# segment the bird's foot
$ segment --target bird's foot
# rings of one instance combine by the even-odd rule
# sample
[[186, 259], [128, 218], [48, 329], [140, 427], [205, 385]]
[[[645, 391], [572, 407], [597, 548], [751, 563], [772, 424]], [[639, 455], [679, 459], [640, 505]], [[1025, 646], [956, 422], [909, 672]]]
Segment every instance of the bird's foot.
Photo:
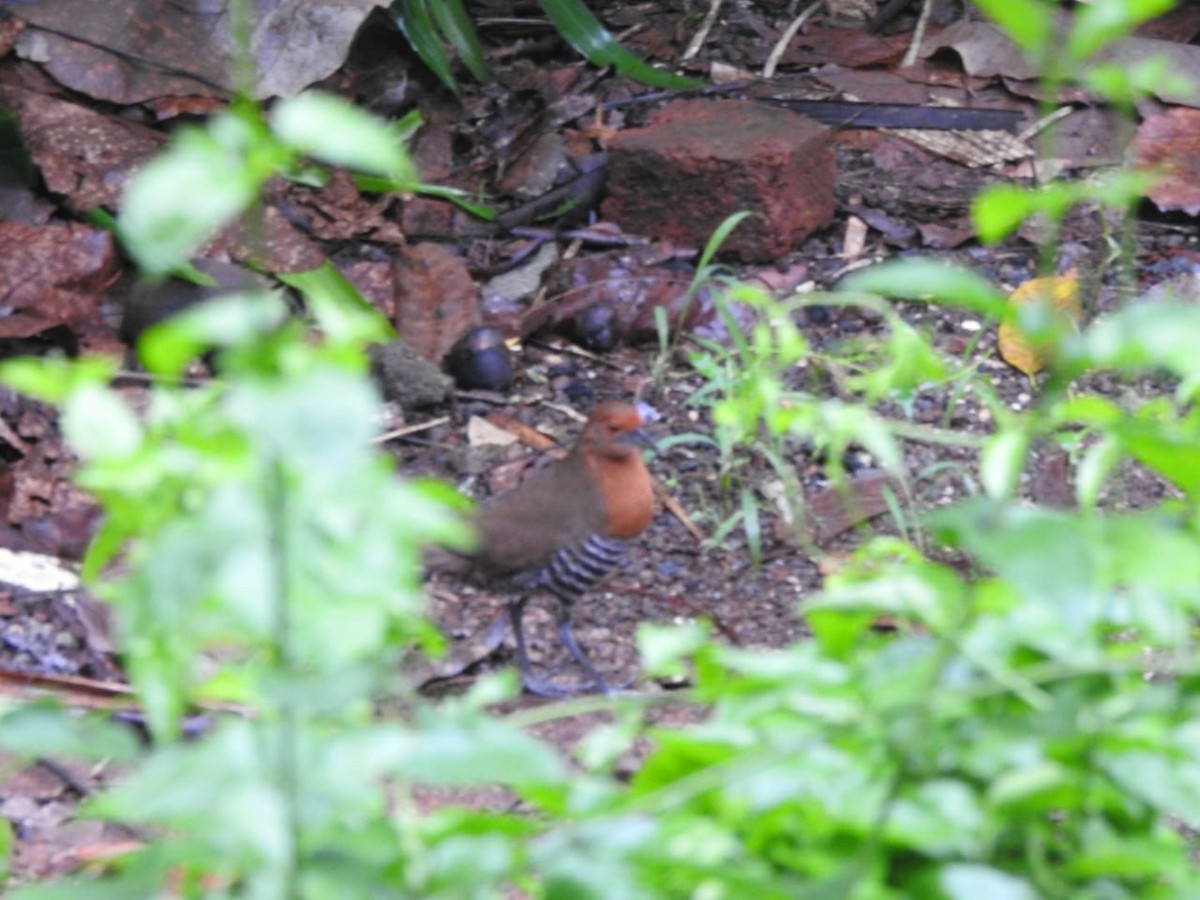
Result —
[[559, 699], [589, 694], [600, 694], [610, 696], [620, 691], [627, 690], [633, 681], [614, 687], [602, 678], [598, 676], [589, 683], [577, 684], [558, 684], [526, 671], [521, 674], [523, 688], [526, 692], [536, 696]]
[[576, 686], [558, 684], [530, 673], [522, 673], [522, 685], [525, 692], [536, 696], [555, 699], [560, 699], [588, 692], [587, 689], [582, 689]]

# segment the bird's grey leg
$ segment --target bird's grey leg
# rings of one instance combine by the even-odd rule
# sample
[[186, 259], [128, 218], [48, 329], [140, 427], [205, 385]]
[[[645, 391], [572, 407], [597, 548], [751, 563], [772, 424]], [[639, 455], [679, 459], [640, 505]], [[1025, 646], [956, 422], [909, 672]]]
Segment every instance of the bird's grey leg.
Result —
[[532, 665], [529, 659], [523, 628], [524, 611], [529, 598], [525, 594], [508, 604], [509, 617], [516, 647], [517, 660], [523, 689], [532, 695], [554, 698], [561, 698], [572, 693], [570, 689], [557, 685], [535, 675], [532, 670]]
[[610, 694], [613, 690], [591, 661], [578, 643], [570, 627], [570, 618], [571, 608], [569, 603], [560, 600], [558, 607], [557, 622], [559, 635], [562, 642], [581, 669], [590, 677], [593, 683], [592, 690], [598, 693]]

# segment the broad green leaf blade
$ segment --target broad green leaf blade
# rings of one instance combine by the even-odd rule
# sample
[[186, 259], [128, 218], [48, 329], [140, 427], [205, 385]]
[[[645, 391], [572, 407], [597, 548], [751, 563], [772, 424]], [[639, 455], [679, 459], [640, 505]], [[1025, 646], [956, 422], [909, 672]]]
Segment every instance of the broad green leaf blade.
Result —
[[86, 459], [122, 458], [132, 454], [143, 442], [143, 429], [133, 412], [120, 395], [105, 386], [94, 384], [79, 387], [68, 399], [62, 409], [62, 422], [63, 432], [73, 447]]
[[0, 363], [0, 383], [6, 384], [21, 393], [49, 403], [61, 403], [70, 395], [91, 385], [106, 384], [120, 368], [118, 359], [95, 356], [69, 361], [58, 357], [48, 356], [39, 358], [29, 357], [20, 357]]
[[413, 735], [404, 757], [396, 762], [394, 772], [401, 777], [431, 784], [476, 784], [492, 782], [509, 785], [528, 784], [554, 785], [562, 783], [566, 775], [558, 756], [548, 745], [500, 720], [478, 717], [454, 721], [425, 721], [422, 730]]
[[903, 259], [887, 262], [859, 271], [848, 277], [838, 286], [838, 293], [869, 292], [897, 299], [931, 301], [971, 310], [998, 319], [1002, 318], [1007, 306], [1004, 296], [983, 277], [967, 269], [949, 265], [935, 259]]
[[290, 273], [279, 273], [276, 277], [283, 283], [301, 292], [306, 298], [319, 294], [334, 298], [347, 306], [369, 314], [379, 313], [362, 295], [355, 285], [348, 280], [330, 261], [326, 260], [320, 267], [306, 271]]
[[1169, 10], [1176, 5], [1174, 0], [1093, 0], [1086, 4], [1080, 4], [1074, 15], [1074, 23], [1066, 45], [1066, 55], [1068, 59], [1079, 62], [1086, 60], [1098, 51], [1129, 33], [1140, 24]]
[[393, 19], [413, 48], [438, 79], [455, 94], [459, 94], [459, 86], [451, 68], [451, 64], [430, 12], [427, 0], [397, 0], [390, 8]]
[[165, 273], [185, 263], [190, 255], [221, 228], [248, 207], [257, 194], [262, 179], [249, 169], [239, 149], [217, 138], [215, 127], [208, 130], [186, 129], [178, 134], [166, 152], [149, 160], [131, 180], [122, 201], [118, 224], [126, 246], [144, 272], [154, 274]]
[[61, 755], [74, 756], [81, 755], [88, 759], [105, 759], [129, 760], [138, 758], [141, 749], [133, 732], [126, 726], [99, 715], [80, 716], [78, 712], [56, 707], [44, 700], [8, 710], [0, 719], [0, 747], [9, 754], [30, 759], [43, 756]]
[[967, 863], [953, 863], [943, 867], [940, 876], [940, 884], [948, 900], [1035, 900], [1037, 895], [1028, 882], [998, 869], [983, 865]]
[[1015, 492], [1029, 450], [1030, 438], [1026, 432], [1017, 430], [1001, 432], [989, 438], [984, 447], [980, 462], [980, 476], [983, 486], [990, 496], [999, 499], [1009, 499]]
[[467, 212], [485, 221], [492, 221], [499, 215], [498, 211], [494, 208], [472, 201], [467, 193], [461, 189], [445, 186], [422, 183], [410, 184], [401, 184], [389, 179], [368, 175], [353, 175], [355, 186], [364, 191], [379, 193], [394, 191], [405, 191], [424, 196], [447, 200]]
[[650, 66], [619, 43], [580, 0], [540, 0], [541, 6], [564, 39], [593, 64], [600, 66], [613, 66], [620, 74], [650, 86], [664, 88], [691, 88], [703, 86], [703, 82], [663, 71]]
[[226, 295], [201, 304], [146, 330], [139, 342], [138, 350], [141, 359], [148, 371], [171, 378], [178, 377], [190, 361], [203, 352], [214, 347], [226, 347], [249, 340], [251, 336], [264, 334], [278, 327], [288, 315], [286, 306], [280, 297], [269, 292], [243, 292]]
[[441, 32], [455, 49], [463, 63], [479, 82], [488, 83], [491, 78], [478, 37], [461, 0], [442, 0], [433, 4], [432, 13]]
[[708, 265], [732, 232], [743, 220], [752, 214], [747, 211], [739, 211], [726, 217], [715, 230], [706, 243], [696, 267], [698, 273], [702, 272]]
[[1012, 40], [1033, 57], [1039, 57], [1052, 37], [1054, 6], [1043, 0], [977, 0], [976, 5], [989, 17], [995, 21]]
[[313, 91], [283, 101], [277, 106], [271, 118], [273, 129], [282, 140], [297, 150], [332, 164], [386, 177], [402, 184], [416, 182], [416, 171], [407, 152], [387, 124], [362, 110], [334, 96]]
[[975, 229], [982, 242], [989, 244], [999, 242], [1017, 229], [1036, 209], [1035, 195], [1031, 191], [1016, 185], [996, 185], [981, 192], [972, 204], [971, 215]]
[[327, 260], [320, 267], [303, 272], [279, 274], [279, 280], [302, 293], [312, 314], [328, 339], [351, 342], [358, 341], [383, 341], [395, 337], [395, 330], [383, 315], [364, 298], [357, 288], [342, 275], [332, 263]]

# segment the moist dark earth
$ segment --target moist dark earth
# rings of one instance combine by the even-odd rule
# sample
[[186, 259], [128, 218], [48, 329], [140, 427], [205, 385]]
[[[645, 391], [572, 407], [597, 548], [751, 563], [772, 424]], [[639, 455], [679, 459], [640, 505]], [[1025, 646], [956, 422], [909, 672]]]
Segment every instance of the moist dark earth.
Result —
[[[650, 458], [650, 471], [706, 539], [701, 539], [664, 506], [645, 535], [631, 544], [626, 565], [574, 609], [574, 632], [608, 682], [661, 693], [685, 685], [648, 683], [640, 677], [634, 634], [640, 624], [706, 619], [719, 639], [744, 647], [777, 648], [806, 637], [803, 602], [820, 590], [824, 574], [871, 535], [911, 532], [922, 512], [978, 491], [975, 447], [911, 438], [903, 441], [905, 485], [897, 494], [905, 520], [875, 506], [832, 527], [837, 505], [814, 502], [826, 515], [802, 542], [778, 510], [778, 474], [753, 446], [738, 447], [727, 461], [703, 441], [675, 443]], [[640, 397], [663, 415], [648, 431], [658, 440], [684, 434], [712, 435], [711, 406], [696, 399], [705, 384], [689, 361], [700, 347], [686, 335], [667, 351], [665, 367], [655, 346], [627, 346], [597, 356], [556, 338], [525, 340], [515, 351], [515, 384], [504, 394], [461, 392], [448, 403], [406, 417], [406, 425], [446, 417], [445, 423], [386, 445], [402, 475], [441, 477], [479, 500], [513, 479], [525, 458], [534, 466], [541, 455], [518, 443], [501, 450], [469, 447], [466, 428], [471, 418], [499, 411], [569, 446], [589, 407], [602, 399]], [[921, 154], [908, 166], [879, 168], [867, 152], [849, 143], [838, 145], [837, 217], [776, 265], [781, 272], [805, 266], [805, 287], [815, 297], [794, 316], [815, 352], [831, 355], [884, 338], [885, 322], [871, 310], [822, 302], [816, 293], [833, 288], [848, 270], [908, 252], [871, 237], [864, 252], [849, 259], [842, 253], [848, 218], [865, 205], [912, 228], [963, 216], [978, 189], [1004, 178]], [[897, 305], [903, 318], [973, 377], [925, 389], [907, 404], [884, 403], [877, 412], [909, 425], [942, 426], [966, 438], [987, 436], [994, 422], [987, 395], [1015, 412], [1030, 407], [1040, 383], [999, 359], [994, 327], [961, 310], [911, 303]], [[1164, 216], [1148, 206], [1139, 209], [1132, 280], [1111, 256], [1110, 225], [1097, 210], [1081, 209], [1068, 218], [1059, 237], [1058, 267], [1073, 263], [1094, 277], [1085, 297], [1085, 318], [1097, 317], [1165, 281], [1191, 272], [1200, 260], [1194, 220]], [[78, 798], [113, 776], [73, 762], [17, 770], [0, 788], [0, 811], [14, 826], [17, 842], [16, 875], [26, 880], [69, 869], [87, 844], [123, 837], [113, 826], [71, 821]], [[10, 668], [111, 679], [119, 674], [105, 651], [93, 645], [94, 631], [70, 603], [41, 598], [34, 602], [9, 602], [0, 613], [0, 662]], [[429, 582], [431, 607], [451, 646], [439, 678], [424, 674], [424, 689], [433, 696], [461, 691], [478, 675], [513, 664], [510, 640], [500, 627], [506, 596], [445, 576]], [[971, 243], [935, 255], [970, 267], [1006, 291], [1038, 275], [1041, 246], [1021, 234], [993, 247]], [[1029, 500], [1060, 507], [1072, 504], [1072, 460], [1067, 451], [1049, 444], [1034, 448], [1021, 489]], [[537, 600], [526, 617], [534, 662], [565, 685], [584, 681], [557, 640], [549, 602]], [[1108, 508], [1122, 510], [1157, 504], [1171, 489], [1136, 466], [1127, 466], [1103, 500]], [[824, 460], [799, 438], [785, 443], [785, 458], [807, 498], [828, 498], [833, 489]], [[1078, 384], [1129, 405], [1170, 391], [1172, 385], [1152, 378], [1129, 381], [1101, 372]], [[555, 720], [536, 727], [540, 735], [568, 751], [604, 713]], [[788, 373], [789, 389], [834, 397], [841, 388], [829, 371], [816, 362]], [[851, 448], [840, 461], [851, 486], [879, 479], [879, 463], [861, 448]], [[739, 509], [747, 489], [761, 514], [757, 559], [742, 527], [721, 528]], [[503, 791], [430, 796], [429, 804], [453, 800], [503, 806]], [[660, 722], [692, 721], [702, 713], [681, 703], [654, 711]], [[497, 710], [502, 714], [543, 704], [540, 698], [524, 697]], [[727, 44], [743, 53], [747, 37], [731, 24]]]

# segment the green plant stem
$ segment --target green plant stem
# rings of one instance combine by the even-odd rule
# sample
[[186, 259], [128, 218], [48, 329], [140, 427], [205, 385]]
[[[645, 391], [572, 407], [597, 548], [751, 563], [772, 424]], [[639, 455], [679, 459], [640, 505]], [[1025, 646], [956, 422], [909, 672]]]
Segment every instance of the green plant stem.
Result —
[[231, 0], [229, 7], [231, 18], [233, 35], [232, 74], [235, 94], [248, 98], [254, 96], [254, 90], [257, 74], [252, 44], [253, 23], [250, 0]]
[[[279, 667], [285, 679], [297, 675], [297, 662], [293, 645], [291, 578], [292, 561], [289, 545], [288, 486], [283, 460], [274, 457], [267, 465], [265, 500], [270, 538], [271, 556], [274, 566], [272, 607], [274, 612], [276, 653]], [[301, 791], [298, 756], [299, 725], [293, 686], [286, 685], [279, 700], [278, 717], [276, 783], [286, 814], [290, 860], [284, 871], [285, 897], [299, 897], [301, 825], [298, 805]]]
[[[921, 767], [915, 763], [914, 756], [918, 756], [921, 750], [903, 741], [889, 740], [893, 754], [899, 761], [895, 773], [889, 781], [887, 792], [880, 802], [873, 824], [858, 855], [861, 864], [854, 868], [860, 873], [867, 871], [869, 862], [882, 850], [889, 817], [905, 785], [912, 779], [913, 773], [921, 771]], [[939, 641], [937, 659], [917, 701], [911, 706], [916, 718], [916, 725], [907, 733], [920, 739], [927, 734], [933, 733], [933, 701], [943, 680], [946, 667], [954, 657], [954, 648], [947, 640]], [[881, 730], [883, 734], [897, 737], [894, 730], [884, 726]]]
[[979, 450], [983, 447], [987, 437], [943, 428], [896, 420], [889, 420], [887, 426], [893, 434], [904, 439], [923, 443], [954, 447], [962, 447]]
[[611, 696], [591, 695], [571, 698], [517, 711], [504, 716], [505, 721], [514, 727], [525, 729], [548, 722], [571, 718], [598, 712], [619, 711], [634, 708], [646, 709], [677, 705], [683, 706], [696, 703], [691, 698], [692, 690], [665, 692], [622, 692]]

